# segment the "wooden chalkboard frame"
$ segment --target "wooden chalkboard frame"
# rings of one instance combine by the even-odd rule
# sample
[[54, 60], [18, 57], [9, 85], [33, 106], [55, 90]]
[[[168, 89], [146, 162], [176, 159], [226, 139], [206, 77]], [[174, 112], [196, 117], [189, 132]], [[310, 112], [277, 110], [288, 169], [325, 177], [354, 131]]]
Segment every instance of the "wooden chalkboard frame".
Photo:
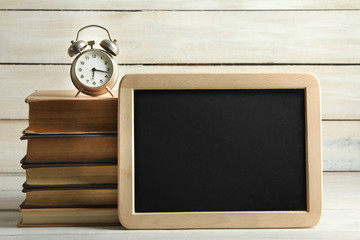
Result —
[[[118, 208], [120, 221], [123, 226], [130, 229], [166, 229], [211, 228], [281, 228], [310, 227], [315, 225], [320, 221], [322, 210], [322, 177], [321, 154], [321, 122], [320, 99], [320, 89], [318, 80], [314, 75], [305, 73], [247, 73], [245, 74], [133, 74], [124, 76], [119, 86], [119, 139], [118, 143], [119, 171], [119, 189]], [[305, 94], [306, 164], [307, 194], [307, 211], [263, 211], [209, 212], [173, 212], [139, 213], [135, 212], [134, 195], [134, 97], [134, 90], [141, 90], [161, 89], [272, 89], [304, 89]]]

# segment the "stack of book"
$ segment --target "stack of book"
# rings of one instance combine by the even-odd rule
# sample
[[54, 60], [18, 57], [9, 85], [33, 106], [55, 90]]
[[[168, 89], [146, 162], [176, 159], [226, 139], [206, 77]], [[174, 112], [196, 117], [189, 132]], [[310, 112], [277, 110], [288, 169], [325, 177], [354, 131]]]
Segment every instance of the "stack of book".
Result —
[[119, 224], [117, 213], [117, 102], [118, 98], [105, 95], [97, 98], [81, 95], [75, 98], [76, 91], [36, 91], [25, 99], [29, 106], [29, 126], [23, 133], [21, 139], [28, 140], [27, 153], [20, 163], [26, 172], [26, 181], [23, 186], [23, 191], [27, 197], [20, 207], [22, 218], [19, 227], [32, 226], [106, 225]]

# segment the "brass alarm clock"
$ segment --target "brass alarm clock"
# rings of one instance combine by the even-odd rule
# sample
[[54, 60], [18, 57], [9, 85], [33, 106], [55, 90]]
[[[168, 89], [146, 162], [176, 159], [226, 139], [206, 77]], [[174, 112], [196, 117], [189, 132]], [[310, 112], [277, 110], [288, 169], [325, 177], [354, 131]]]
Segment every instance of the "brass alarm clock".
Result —
[[[108, 92], [113, 96], [111, 89], [116, 85], [118, 78], [118, 67], [116, 62], [114, 56], [118, 55], [119, 50], [117, 46], [116, 41], [111, 39], [109, 31], [104, 27], [97, 25], [88, 25], [77, 31], [76, 41], [71, 41], [72, 45], [68, 48], [68, 55], [71, 57], [78, 55], [74, 60], [71, 66], [70, 73], [71, 79], [74, 85], [78, 90], [76, 97], [81, 93], [79, 92], [92, 96], [97, 96], [102, 95]], [[106, 31], [109, 39], [105, 39], [100, 42], [101, 49], [92, 48], [96, 41], [90, 41], [78, 40], [79, 34], [81, 31], [90, 27], [97, 27]], [[86, 50], [84, 49], [90, 45], [90, 49]]]

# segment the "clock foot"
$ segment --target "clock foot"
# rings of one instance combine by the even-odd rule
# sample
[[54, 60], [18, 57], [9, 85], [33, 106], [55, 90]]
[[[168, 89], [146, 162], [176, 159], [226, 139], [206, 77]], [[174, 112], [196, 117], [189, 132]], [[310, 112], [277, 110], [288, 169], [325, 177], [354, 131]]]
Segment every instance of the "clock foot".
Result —
[[82, 87], [77, 93], [76, 92], [75, 98], [80, 94], [83, 89]]
[[112, 97], [114, 97], [114, 96], [110, 89], [108, 89], [110, 88], [106, 86], [107, 91], [109, 92]]

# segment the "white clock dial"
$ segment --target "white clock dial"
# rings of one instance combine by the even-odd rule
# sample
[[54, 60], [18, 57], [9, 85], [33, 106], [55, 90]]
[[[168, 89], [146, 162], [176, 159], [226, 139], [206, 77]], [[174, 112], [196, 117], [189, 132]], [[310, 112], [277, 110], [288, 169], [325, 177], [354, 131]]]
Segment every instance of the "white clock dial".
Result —
[[75, 65], [75, 73], [78, 80], [85, 86], [95, 88], [100, 87], [104, 85], [111, 79], [113, 72], [113, 67], [110, 59], [104, 52], [97, 50], [90, 50], [87, 51], [79, 57]]

